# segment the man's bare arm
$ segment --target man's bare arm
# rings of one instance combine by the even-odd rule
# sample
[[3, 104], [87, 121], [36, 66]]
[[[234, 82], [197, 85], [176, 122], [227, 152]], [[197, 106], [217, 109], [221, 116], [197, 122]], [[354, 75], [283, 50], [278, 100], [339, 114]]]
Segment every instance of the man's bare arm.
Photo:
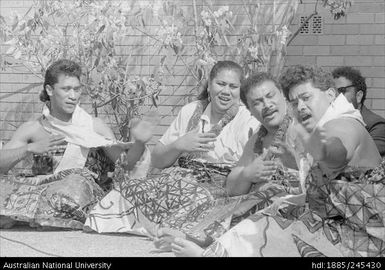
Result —
[[19, 162], [28, 156], [29, 152], [28, 153], [27, 145], [12, 149], [0, 149], [0, 173], [6, 173], [11, 169]]
[[64, 137], [60, 135], [49, 135], [45, 138], [34, 141], [32, 136], [38, 132], [39, 124], [34, 121], [23, 123], [18, 129], [17, 129], [11, 139], [4, 147], [0, 152], [0, 173], [6, 173], [11, 169], [19, 162], [25, 158], [31, 153], [38, 154], [42, 154], [56, 149], [57, 146], [64, 143]]
[[[94, 131], [99, 134], [108, 139], [115, 140], [116, 140], [115, 136], [111, 129], [110, 128], [102, 119], [98, 118], [93, 118], [93, 123]], [[115, 147], [103, 147], [103, 150], [108, 157], [109, 157], [112, 162], [116, 162], [123, 150], [121, 147], [113, 146]]]
[[[124, 160], [125, 162], [125, 166], [130, 169], [134, 167], [136, 163], [140, 159], [143, 154], [145, 150], [145, 143], [141, 141], [136, 140], [130, 147]], [[94, 131], [107, 138], [114, 140], [116, 139], [112, 131], [104, 122], [104, 121], [99, 118], [94, 118]], [[119, 146], [114, 146], [112, 147], [104, 147], [103, 149], [106, 154], [111, 160], [115, 163], [125, 149]]]

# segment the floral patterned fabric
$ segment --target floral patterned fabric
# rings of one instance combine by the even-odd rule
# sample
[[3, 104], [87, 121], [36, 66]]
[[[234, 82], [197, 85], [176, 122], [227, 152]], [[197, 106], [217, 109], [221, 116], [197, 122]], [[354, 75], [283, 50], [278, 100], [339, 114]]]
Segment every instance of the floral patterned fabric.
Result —
[[0, 178], [1, 187], [0, 198], [0, 219], [9, 221], [1, 223], [9, 227], [13, 221], [20, 221], [27, 222], [32, 226], [46, 226], [76, 229], [81, 229], [89, 211], [96, 202], [101, 199], [105, 192], [111, 188], [113, 182], [107, 176], [108, 171], [113, 170], [114, 166], [104, 154], [101, 149], [90, 149], [85, 168], [81, 169], [67, 169], [54, 174], [52, 172], [60, 159], [65, 149], [52, 154], [43, 156], [34, 156], [34, 163], [31, 170], [37, 175], [23, 176], [6, 175]]

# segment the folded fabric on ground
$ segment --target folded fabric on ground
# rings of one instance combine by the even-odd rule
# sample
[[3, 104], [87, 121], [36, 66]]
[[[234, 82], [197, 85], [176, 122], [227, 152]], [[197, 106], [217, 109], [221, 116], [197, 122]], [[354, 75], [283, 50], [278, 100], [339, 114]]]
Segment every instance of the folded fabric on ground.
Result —
[[117, 170], [114, 178], [119, 180], [119, 185], [94, 207], [85, 224], [86, 229], [101, 232], [125, 232], [143, 234], [156, 238], [158, 230], [168, 228], [185, 234], [199, 242], [211, 242], [237, 223], [251, 214], [271, 204], [276, 198], [290, 194], [299, 194], [299, 188], [298, 173], [295, 171], [279, 170], [269, 183], [258, 190], [246, 195], [232, 197], [228, 196], [224, 187], [225, 179], [231, 168], [194, 159], [188, 160], [182, 159], [179, 166], [166, 169], [159, 175], [142, 179], [136, 179], [126, 178], [123, 171]]
[[250, 216], [231, 229], [205, 250], [203, 256], [251, 256], [260, 257], [264, 256], [283, 257], [293, 256], [314, 257], [330, 256], [335, 257], [385, 257], [385, 159], [376, 169], [370, 169], [348, 168], [343, 172], [331, 179], [325, 176], [317, 166], [313, 167], [307, 183], [307, 206], [299, 205], [290, 205], [281, 209], [278, 213], [267, 208]]

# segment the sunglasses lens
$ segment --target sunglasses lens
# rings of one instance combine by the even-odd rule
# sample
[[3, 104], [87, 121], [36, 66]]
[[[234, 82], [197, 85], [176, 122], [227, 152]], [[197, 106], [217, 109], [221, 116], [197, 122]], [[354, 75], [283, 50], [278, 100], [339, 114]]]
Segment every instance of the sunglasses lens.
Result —
[[339, 87], [341, 88], [337, 88], [337, 91], [340, 93], [345, 93], [346, 92], [346, 88], [344, 87]]
[[348, 90], [347, 89], [351, 87], [355, 87], [357, 85], [348, 85], [350, 86], [341, 87], [337, 88], [337, 91], [340, 93], [344, 93]]

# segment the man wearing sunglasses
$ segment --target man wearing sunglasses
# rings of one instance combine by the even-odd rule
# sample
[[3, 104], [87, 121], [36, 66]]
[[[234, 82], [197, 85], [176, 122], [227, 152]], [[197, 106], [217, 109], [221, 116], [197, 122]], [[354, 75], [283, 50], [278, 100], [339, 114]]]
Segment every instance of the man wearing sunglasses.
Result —
[[365, 82], [365, 78], [361, 75], [360, 71], [352, 68], [353, 67], [340, 67], [335, 69], [332, 73], [337, 91], [344, 94], [347, 100], [357, 109], [361, 112], [363, 119], [366, 124], [366, 128], [372, 137], [382, 157], [385, 157], [385, 119], [368, 109], [364, 104], [366, 97], [367, 91], [367, 87]]

